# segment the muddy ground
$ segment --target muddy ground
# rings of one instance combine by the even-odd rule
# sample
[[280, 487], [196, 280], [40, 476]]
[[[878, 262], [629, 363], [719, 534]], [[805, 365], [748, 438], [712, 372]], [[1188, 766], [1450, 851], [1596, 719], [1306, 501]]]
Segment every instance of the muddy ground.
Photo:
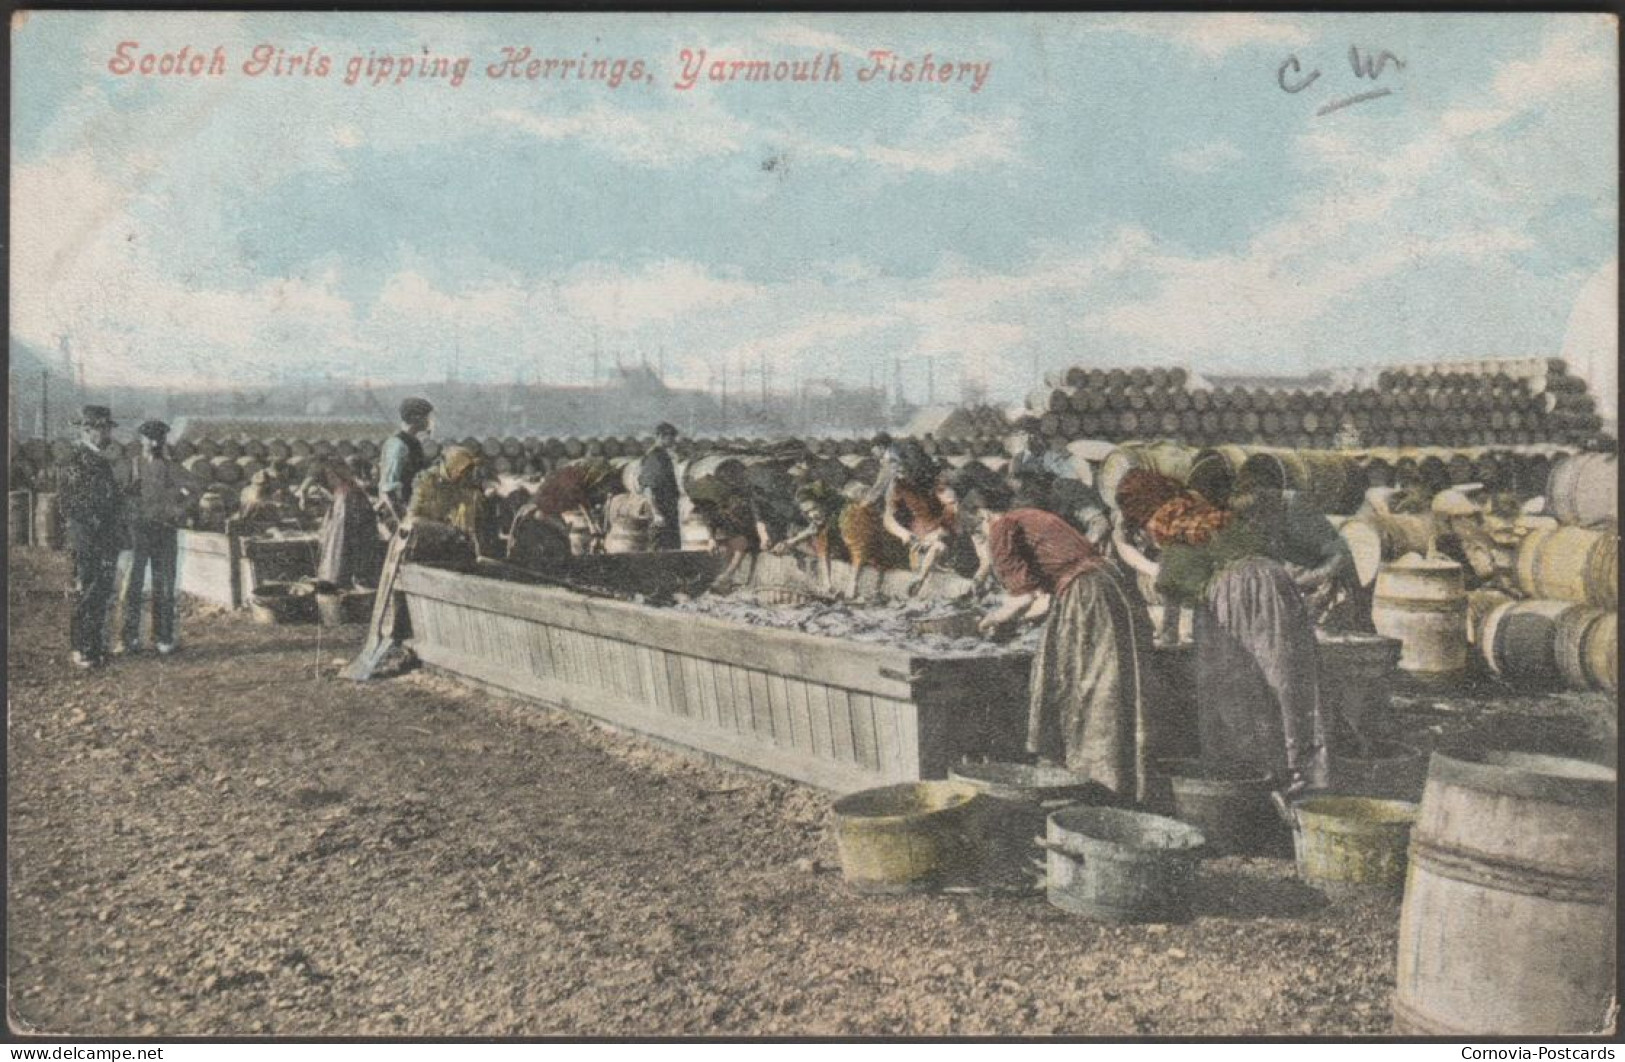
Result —
[[[360, 688], [335, 676], [360, 637], [189, 608], [181, 621], [185, 652], [167, 660], [141, 655], [87, 675], [67, 669], [63, 558], [21, 550], [11, 561], [8, 747], [8, 1010], [12, 1031], [94, 1036], [803, 1035], [1355, 1035], [1387, 1032], [1394, 971], [1398, 901], [1333, 904], [1295, 881], [1289, 861], [1232, 857], [1205, 864], [1197, 917], [1187, 925], [1115, 927], [1094, 924], [1030, 900], [955, 894], [876, 898], [852, 893], [838, 871], [827, 793], [685, 758], [546, 708], [492, 696], [419, 673]], [[1564, 752], [1612, 750], [1608, 697], [1514, 697], [1488, 690], [1473, 695], [1398, 699], [1394, 728], [1423, 745], [1457, 737]]]

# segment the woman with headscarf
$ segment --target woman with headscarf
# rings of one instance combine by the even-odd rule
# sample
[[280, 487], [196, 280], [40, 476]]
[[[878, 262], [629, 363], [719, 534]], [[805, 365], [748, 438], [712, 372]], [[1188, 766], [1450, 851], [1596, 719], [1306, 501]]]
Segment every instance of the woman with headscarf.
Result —
[[996, 490], [974, 490], [961, 501], [960, 515], [967, 527], [976, 527], [986, 564], [1005, 589], [1005, 602], [981, 621], [986, 632], [1018, 619], [1044, 620], [1043, 637], [1031, 664], [1027, 749], [1043, 762], [1061, 763], [1113, 791], [1127, 802], [1140, 799], [1144, 794], [1147, 748], [1155, 746], [1154, 722], [1147, 715], [1154, 698], [1148, 696], [1150, 625], [1143, 606], [1114, 567], [1082, 534], [1057, 515], [1031, 508], [1010, 509], [1008, 496]]
[[846, 596], [857, 597], [859, 576], [865, 567], [872, 567], [881, 572], [907, 569], [909, 565], [908, 551], [905, 543], [888, 530], [885, 511], [892, 494], [891, 486], [900, 469], [897, 447], [888, 435], [882, 433], [873, 440], [872, 453], [880, 463], [873, 483], [850, 500], [841, 511], [838, 520], [839, 533], [850, 557], [852, 575]]
[[851, 558], [839, 529], [840, 518], [848, 503], [841, 493], [818, 479], [798, 489], [796, 499], [803, 518], [803, 528], [771, 548], [774, 553], [781, 555], [800, 550], [811, 554], [818, 564], [824, 587], [828, 590], [834, 590], [833, 561], [847, 561]]
[[1196, 684], [1199, 738], [1203, 762], [1212, 767], [1267, 775], [1289, 792], [1327, 784], [1327, 730], [1320, 706], [1315, 626], [1300, 589], [1272, 549], [1281, 512], [1240, 479], [1227, 510], [1190, 491], [1166, 499], [1144, 522], [1145, 528], [1162, 552], [1155, 588], [1166, 597], [1195, 608]]
[[370, 499], [355, 478], [349, 467], [341, 461], [330, 460], [323, 463], [315, 477], [316, 485], [329, 495], [331, 502], [322, 522], [319, 534], [320, 555], [316, 575], [319, 580], [341, 587], [356, 585], [375, 586], [382, 565], [384, 550], [379, 534], [377, 518]]
[[1187, 492], [1178, 481], [1147, 469], [1135, 469], [1128, 472], [1119, 483], [1115, 501], [1119, 517], [1112, 525], [1111, 538], [1116, 556], [1138, 577], [1138, 588], [1145, 599], [1160, 606], [1155, 635], [1159, 645], [1178, 643], [1182, 609], [1176, 601], [1162, 598], [1155, 589], [1159, 551], [1146, 525], [1161, 507]]
[[408, 558], [416, 561], [453, 566], [471, 565], [478, 551], [482, 527], [482, 518], [487, 499], [483, 488], [486, 472], [481, 457], [472, 450], [459, 446], [446, 448], [437, 463], [418, 475], [413, 486], [407, 514], [413, 530], [413, 543]]

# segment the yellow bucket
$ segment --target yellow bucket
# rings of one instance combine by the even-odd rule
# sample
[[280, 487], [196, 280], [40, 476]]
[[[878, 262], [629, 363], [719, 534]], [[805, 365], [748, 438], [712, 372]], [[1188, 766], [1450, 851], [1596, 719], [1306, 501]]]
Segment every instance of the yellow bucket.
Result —
[[1404, 883], [1410, 831], [1417, 817], [1418, 804], [1403, 801], [1336, 795], [1314, 795], [1291, 803], [1288, 817], [1293, 829], [1298, 876], [1307, 884], [1333, 893], [1342, 890], [1400, 890]]
[[976, 847], [971, 837], [973, 808], [979, 792], [975, 786], [956, 782], [934, 781], [902, 784], [861, 791], [842, 798], [835, 803], [837, 845], [844, 877], [856, 890], [868, 892], [909, 892], [973, 883], [977, 872]]

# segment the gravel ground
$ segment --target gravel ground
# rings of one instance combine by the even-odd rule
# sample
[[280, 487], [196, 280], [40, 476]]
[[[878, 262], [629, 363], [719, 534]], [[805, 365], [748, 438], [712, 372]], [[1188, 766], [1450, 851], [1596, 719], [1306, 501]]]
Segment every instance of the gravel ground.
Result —
[[[362, 687], [335, 678], [360, 635], [256, 626], [244, 615], [187, 611], [184, 653], [166, 661], [143, 655], [87, 675], [66, 668], [63, 558], [21, 551], [12, 559], [9, 742], [8, 1014], [12, 1031], [82, 1036], [949, 1035], [1360, 1035], [1388, 1030], [1398, 905], [1384, 900], [1331, 904], [1295, 880], [1287, 860], [1228, 858], [1205, 864], [1196, 919], [1175, 926], [1101, 927], [1029, 899], [957, 895], [863, 897], [845, 887], [836, 864], [827, 793], [684, 758], [554, 711], [489, 695], [418, 673]], [[1611, 747], [1612, 702], [1600, 697], [1512, 698], [1490, 691], [1449, 700], [1398, 698], [1395, 728], [1419, 742], [1489, 735], [1559, 752]]]

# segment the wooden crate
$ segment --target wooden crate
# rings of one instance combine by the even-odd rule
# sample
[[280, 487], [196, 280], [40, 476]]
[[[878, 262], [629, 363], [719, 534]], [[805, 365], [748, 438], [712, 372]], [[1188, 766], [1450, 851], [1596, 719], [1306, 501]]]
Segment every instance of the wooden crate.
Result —
[[410, 565], [403, 568], [398, 586], [406, 594], [418, 656], [427, 664], [445, 672], [581, 713], [657, 739], [833, 791], [843, 792], [895, 782], [941, 777], [966, 755], [1015, 759], [1025, 743], [1029, 655], [1013, 652], [990, 656], [925, 656], [890, 647], [737, 624], [720, 619], [584, 595], [568, 590]]
[[319, 541], [315, 535], [292, 538], [272, 539], [244, 539], [240, 541], [239, 583], [244, 600], [260, 585], [270, 582], [290, 582], [314, 578], [319, 558]]

